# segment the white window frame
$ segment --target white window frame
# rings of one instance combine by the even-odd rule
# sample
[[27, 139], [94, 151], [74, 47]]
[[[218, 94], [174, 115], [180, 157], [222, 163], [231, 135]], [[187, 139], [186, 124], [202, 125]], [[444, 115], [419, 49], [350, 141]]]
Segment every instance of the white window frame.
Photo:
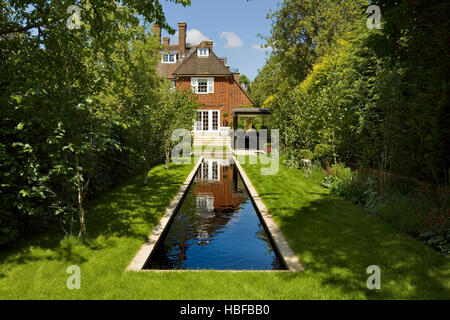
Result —
[[[197, 112], [196, 116], [194, 120], [193, 132], [220, 132], [221, 125], [220, 121], [221, 117], [221, 110], [219, 109], [198, 109]], [[198, 116], [198, 112], [206, 112], [207, 114], [208, 124], [208, 128], [204, 130], [203, 129], [203, 118], [199, 123]], [[213, 112], [217, 112], [217, 130], [213, 130]]]
[[[191, 87], [194, 93], [199, 94], [213, 94], [214, 92], [214, 77], [192, 77], [191, 80]], [[199, 92], [198, 89], [198, 84], [199, 80], [206, 80], [207, 82], [207, 91], [205, 92]]]
[[[164, 63], [176, 63], [177, 59], [176, 54], [174, 53], [163, 53], [162, 56], [161, 62]], [[170, 57], [173, 57], [173, 61], [171, 61]]]
[[209, 48], [198, 48], [197, 51], [197, 56], [200, 57], [208, 57], [209, 55]]
[[[221, 160], [211, 159], [205, 159], [201, 164], [199, 169], [197, 178], [200, 180], [215, 181], [221, 181], [221, 171], [223, 164], [219, 161]], [[203, 196], [204, 202], [201, 204], [197, 203], [198, 208], [199, 207], [203, 204], [203, 208], [206, 203], [207, 203], [206, 198], [211, 196]], [[216, 165], [217, 170], [216, 175], [215, 177], [213, 173], [213, 165]], [[202, 197], [202, 195], [198, 195], [197, 199], [201, 197]], [[211, 199], [214, 199], [213, 195]], [[211, 207], [211, 205], [208, 206]]]

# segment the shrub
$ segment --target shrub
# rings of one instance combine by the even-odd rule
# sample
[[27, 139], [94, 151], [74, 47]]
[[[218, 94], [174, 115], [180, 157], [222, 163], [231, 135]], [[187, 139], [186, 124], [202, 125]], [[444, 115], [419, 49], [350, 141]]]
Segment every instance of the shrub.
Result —
[[352, 181], [352, 173], [350, 168], [346, 168], [343, 164], [335, 164], [330, 167], [327, 160], [327, 171], [323, 170], [324, 177], [321, 182], [321, 185], [327, 188], [330, 188], [333, 193], [343, 196], [348, 188]]
[[297, 150], [293, 151], [294, 156], [298, 159], [301, 160], [312, 160], [313, 158], [313, 153], [308, 149], [299, 149], [301, 150]]
[[364, 193], [364, 197], [365, 203], [364, 208], [366, 212], [373, 215], [377, 213], [379, 209], [379, 207], [381, 203], [381, 199], [377, 191], [376, 191], [370, 187]]
[[325, 175], [321, 183], [322, 186], [326, 188], [331, 189], [331, 188], [336, 181], [336, 177], [331, 175]]
[[432, 230], [436, 232], [442, 231], [450, 228], [450, 212], [449, 208], [444, 209], [442, 208], [433, 208], [432, 210], [427, 212], [422, 218], [424, 228], [428, 230]]
[[286, 160], [282, 161], [282, 165], [292, 168], [296, 168], [298, 169], [302, 168], [309, 172], [310, 172], [312, 168], [312, 164], [311, 160], [313, 156], [312, 152], [308, 149], [301, 149], [299, 150], [292, 150], [288, 152], [288, 157]]
[[296, 169], [300, 168], [300, 165], [298, 161], [292, 156], [288, 157], [290, 158], [284, 159], [281, 162], [282, 165], [287, 167]]
[[415, 204], [409, 197], [392, 190], [390, 190], [383, 193], [383, 200], [377, 211], [377, 215], [398, 229], [406, 233], [414, 236], [417, 235], [417, 230], [420, 229], [420, 213]]
[[327, 166], [326, 171], [316, 164], [313, 169], [317, 177], [323, 176], [317, 180], [322, 186], [330, 189], [332, 193], [358, 204], [369, 214], [377, 215], [401, 231], [412, 236], [417, 236], [428, 245], [444, 254], [448, 254], [450, 250], [449, 238], [450, 230], [450, 212], [448, 208], [450, 200], [449, 194], [440, 194], [436, 191], [423, 193], [419, 192], [412, 187], [407, 187], [403, 184], [396, 184], [391, 181], [387, 183], [370, 174], [366, 171], [352, 171], [341, 164], [335, 164], [330, 167], [327, 160]]
[[[449, 208], [433, 208], [422, 215], [421, 220], [421, 225], [419, 230], [427, 230], [419, 234], [419, 239], [423, 240], [425, 244], [432, 247], [437, 250], [444, 254], [450, 254], [450, 212]], [[447, 200], [448, 195], [445, 200]], [[443, 203], [445, 206], [445, 201]]]
[[309, 167], [307, 167], [303, 168], [304, 174], [305, 177], [314, 181], [320, 184], [323, 179], [324, 179], [325, 175], [324, 171], [318, 163], [314, 162], [313, 161]]
[[430, 231], [423, 233], [419, 235], [419, 239], [422, 239], [426, 245], [430, 246], [444, 254], [450, 254], [450, 244], [449, 240], [450, 234], [450, 228], [446, 228], [448, 229], [435, 232], [437, 231]]
[[318, 161], [322, 163], [326, 163], [324, 162], [333, 158], [333, 148], [331, 145], [325, 144], [317, 144], [314, 149], [314, 153], [313, 156], [314, 160]]

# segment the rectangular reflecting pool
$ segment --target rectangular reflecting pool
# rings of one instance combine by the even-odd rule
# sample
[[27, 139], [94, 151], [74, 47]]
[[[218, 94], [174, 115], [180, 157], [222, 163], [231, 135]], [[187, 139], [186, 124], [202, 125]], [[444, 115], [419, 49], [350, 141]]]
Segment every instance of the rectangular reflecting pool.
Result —
[[261, 221], [237, 169], [231, 160], [217, 159], [205, 159], [200, 166], [192, 182], [180, 207], [173, 218], [165, 234], [163, 234], [146, 263], [143, 269], [184, 269], [188, 270], [203, 269], [228, 270], [286, 270], [285, 266], [279, 257], [266, 230]]

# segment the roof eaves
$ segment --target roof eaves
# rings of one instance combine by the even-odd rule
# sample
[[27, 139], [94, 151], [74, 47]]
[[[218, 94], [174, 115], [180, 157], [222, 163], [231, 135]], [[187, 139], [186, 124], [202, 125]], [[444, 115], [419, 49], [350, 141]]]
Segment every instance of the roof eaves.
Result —
[[209, 74], [192, 73], [186, 74], [175, 74], [175, 72], [172, 74], [175, 76], [193, 76], [198, 77], [205, 76], [203, 77], [211, 76], [215, 76], [232, 77], [228, 74], [221, 74], [217, 73], [211, 74], [207, 73]]

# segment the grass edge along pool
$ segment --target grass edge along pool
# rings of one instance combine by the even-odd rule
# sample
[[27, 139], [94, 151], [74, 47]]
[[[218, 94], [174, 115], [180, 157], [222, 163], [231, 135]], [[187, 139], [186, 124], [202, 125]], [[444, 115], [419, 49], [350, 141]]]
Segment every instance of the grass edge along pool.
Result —
[[275, 245], [273, 240], [258, 211], [239, 172], [232, 159], [209, 158], [204, 159], [195, 174], [179, 206], [161, 235], [143, 267], [144, 270], [253, 270], [288, 270]]

